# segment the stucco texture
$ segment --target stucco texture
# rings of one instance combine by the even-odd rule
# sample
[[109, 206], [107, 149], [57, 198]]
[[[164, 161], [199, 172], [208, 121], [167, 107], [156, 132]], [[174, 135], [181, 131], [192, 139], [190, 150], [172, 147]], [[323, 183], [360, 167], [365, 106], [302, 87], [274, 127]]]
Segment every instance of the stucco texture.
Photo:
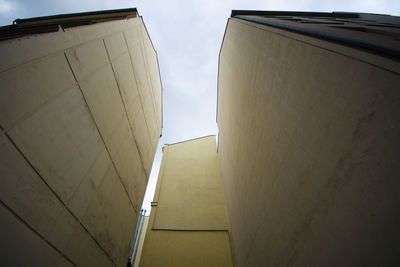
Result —
[[[2, 250], [1, 255], [8, 254], [2, 263], [14, 267], [27, 254], [35, 254], [34, 261], [29, 261], [30, 266], [76, 265], [81, 266], [126, 266], [138, 216], [155, 152], [161, 132], [161, 87], [156, 54], [140, 17], [129, 19], [99, 23], [92, 25], [67, 28], [54, 33], [38, 34], [0, 42], [0, 54], [2, 58], [0, 65], [0, 133], [1, 219], [5, 226], [0, 228], [2, 237], [6, 234], [15, 243], [20, 243], [23, 250], [9, 247], [7, 251]], [[130, 37], [131, 32], [137, 33]]]
[[211, 136], [164, 146], [162, 162], [151, 214], [140, 262], [140, 267], [155, 266], [233, 266], [233, 260], [225, 199], [216, 150], [215, 136]]
[[218, 101], [219, 155], [237, 264], [241, 267], [258, 266], [394, 266], [399, 264], [400, 215], [398, 211], [400, 180], [400, 172], [398, 142], [400, 135], [400, 92], [398, 87], [400, 80], [398, 62], [362, 51], [299, 34], [236, 19], [230, 19], [227, 28], [219, 59]]

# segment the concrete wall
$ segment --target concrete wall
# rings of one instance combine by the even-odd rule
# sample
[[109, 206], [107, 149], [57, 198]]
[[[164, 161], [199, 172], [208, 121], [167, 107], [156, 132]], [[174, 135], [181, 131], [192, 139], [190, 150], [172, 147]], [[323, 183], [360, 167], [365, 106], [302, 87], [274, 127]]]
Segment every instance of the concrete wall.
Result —
[[400, 180], [400, 173], [398, 141], [400, 137], [400, 63], [396, 61], [330, 42], [236, 19], [230, 19], [227, 28], [219, 59], [218, 104], [219, 147], [218, 152], [238, 266], [394, 266], [399, 265], [400, 215], [398, 211]]
[[151, 213], [140, 263], [140, 267], [155, 266], [233, 266], [233, 259], [231, 251], [231, 246], [225, 199], [216, 150], [215, 135], [185, 142], [164, 146], [163, 155], [160, 172]]
[[10, 266], [22, 265], [39, 266], [77, 265], [82, 266], [125, 266], [158, 140], [161, 132], [161, 85], [155, 52], [141, 18], [135, 18], [64, 29], [54, 33], [32, 35], [21, 38], [0, 42], [0, 126], [0, 163], [1, 233], [3, 245], [1, 254], [3, 264]]

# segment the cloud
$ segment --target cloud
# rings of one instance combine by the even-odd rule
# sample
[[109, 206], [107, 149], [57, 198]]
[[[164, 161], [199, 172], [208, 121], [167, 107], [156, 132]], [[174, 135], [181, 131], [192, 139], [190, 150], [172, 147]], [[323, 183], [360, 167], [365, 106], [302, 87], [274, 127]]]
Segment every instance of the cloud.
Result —
[[9, 2], [5, 0], [0, 0], [0, 14], [6, 14], [13, 10], [14, 9], [16, 8]]
[[16, 18], [20, 18], [76, 12], [133, 7], [137, 7], [140, 15], [142, 15], [159, 58], [160, 69], [164, 92], [164, 129], [149, 182], [149, 190], [146, 194], [145, 205], [149, 209], [157, 178], [158, 170], [161, 160], [161, 148], [164, 143], [173, 143], [184, 140], [217, 133], [216, 118], [216, 101], [218, 57], [226, 24], [232, 9], [331, 11], [355, 11], [381, 13], [400, 15], [400, 1], [384, 0], [273, 0], [266, 1], [254, 0], [241, 1], [237, 0], [216, 1], [212, 0], [195, 0], [191, 1], [175, 0], [162, 1], [150, 0], [133, 1], [127, 0], [78, 0], [15, 0], [11, 2], [6, 0], [0, 0], [0, 25], [9, 24]]
[[12, 17], [18, 11], [19, 7], [18, 3], [13, 2], [5, 0], [0, 0], [0, 26], [2, 25], [11, 24], [13, 20]]

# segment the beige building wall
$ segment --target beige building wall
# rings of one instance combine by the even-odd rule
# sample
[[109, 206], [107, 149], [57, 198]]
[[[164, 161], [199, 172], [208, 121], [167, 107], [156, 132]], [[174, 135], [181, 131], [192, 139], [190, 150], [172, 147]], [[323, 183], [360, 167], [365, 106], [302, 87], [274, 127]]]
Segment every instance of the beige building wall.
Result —
[[400, 138], [400, 66], [399, 61], [323, 40], [242, 20], [231, 18], [228, 23], [219, 59], [218, 104], [219, 145], [218, 150], [237, 262], [238, 266], [393, 266], [399, 265], [400, 215], [398, 208], [400, 201], [398, 190], [400, 186], [399, 142]]
[[165, 145], [163, 149], [163, 157], [145, 240], [140, 263], [140, 267], [157, 266], [233, 266], [233, 261], [225, 199], [216, 150], [216, 144], [215, 135], [170, 145]]
[[1, 254], [2, 264], [9, 266], [126, 266], [129, 252], [153, 159], [161, 131], [161, 87], [156, 54], [141, 17], [134, 11], [128, 18], [89, 25], [69, 28], [60, 28], [58, 32], [30, 35], [0, 42], [0, 147], [0, 197], [2, 249]]

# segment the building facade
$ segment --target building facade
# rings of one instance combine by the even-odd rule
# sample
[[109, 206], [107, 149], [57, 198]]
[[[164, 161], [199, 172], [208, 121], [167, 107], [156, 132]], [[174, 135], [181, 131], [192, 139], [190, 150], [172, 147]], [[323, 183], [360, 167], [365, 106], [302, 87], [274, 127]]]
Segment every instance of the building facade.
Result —
[[398, 250], [400, 215], [398, 211], [400, 180], [399, 150], [400, 130], [400, 40], [400, 21], [398, 17], [370, 14], [340, 13], [233, 11], [227, 26], [219, 58], [218, 101], [217, 119], [219, 131], [218, 157], [220, 161], [236, 258], [238, 266], [397, 266], [400, 262]]
[[0, 190], [1, 252], [2, 264], [9, 266], [125, 266], [129, 255], [132, 239], [162, 127], [162, 91], [156, 53], [143, 22], [136, 9], [124, 9], [17, 20], [12, 25], [1, 27], [0, 56], [0, 123], [1, 127], [0, 146], [0, 171], [1, 181]]
[[165, 145], [163, 149], [163, 156], [151, 213], [139, 266], [143, 267], [158, 266], [213, 266], [217, 267], [228, 266], [233, 266], [232, 245], [230, 241], [229, 225], [224, 192], [218, 161], [215, 136], [210, 136], [170, 145]]

